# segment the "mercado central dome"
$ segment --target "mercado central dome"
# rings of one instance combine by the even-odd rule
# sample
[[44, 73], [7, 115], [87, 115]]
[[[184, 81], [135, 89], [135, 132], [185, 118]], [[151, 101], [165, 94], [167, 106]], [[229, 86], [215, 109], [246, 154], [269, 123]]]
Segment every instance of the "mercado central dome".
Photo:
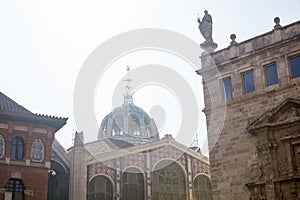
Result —
[[[127, 85], [125, 88], [124, 102], [122, 106], [116, 108], [105, 117], [102, 121], [99, 132], [98, 136], [98, 140], [105, 139], [105, 138], [122, 140], [130, 143], [136, 145], [159, 140], [159, 135], [157, 127], [154, 121], [144, 110], [137, 106], [133, 104], [133, 100], [132, 95], [130, 91], [131, 87]], [[124, 80], [130, 82], [132, 79], [126, 79]]]
[[103, 119], [101, 124], [100, 129], [98, 136], [98, 140], [108, 138], [112, 138], [122, 140], [134, 144], [139, 144], [159, 140], [159, 136], [157, 128], [155, 123], [144, 110], [136, 106], [132, 103], [125, 103], [121, 106], [116, 108], [111, 112]]

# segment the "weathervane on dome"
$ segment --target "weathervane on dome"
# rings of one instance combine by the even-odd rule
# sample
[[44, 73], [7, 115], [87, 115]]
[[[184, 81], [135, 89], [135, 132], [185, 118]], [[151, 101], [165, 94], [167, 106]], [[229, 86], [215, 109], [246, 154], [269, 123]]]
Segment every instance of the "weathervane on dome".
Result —
[[132, 96], [133, 96], [132, 88], [131, 84], [132, 80], [130, 77], [130, 67], [128, 63], [127, 68], [127, 78], [123, 79], [124, 83], [124, 103], [122, 104], [127, 105], [133, 105], [133, 100]]

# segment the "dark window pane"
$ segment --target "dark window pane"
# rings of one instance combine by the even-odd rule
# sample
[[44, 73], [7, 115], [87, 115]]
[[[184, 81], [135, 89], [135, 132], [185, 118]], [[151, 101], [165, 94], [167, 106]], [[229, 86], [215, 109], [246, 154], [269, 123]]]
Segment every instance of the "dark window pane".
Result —
[[14, 139], [12, 143], [11, 150], [11, 157], [19, 160], [22, 160], [24, 156], [24, 143], [22, 139], [23, 138], [17, 137], [15, 138]]
[[16, 179], [10, 179], [7, 183], [5, 187], [6, 191], [8, 191], [12, 193], [12, 199], [15, 200], [21, 200], [25, 198], [23, 198], [24, 196], [24, 189], [25, 191], [24, 185], [22, 180]]
[[102, 176], [98, 176], [94, 178], [93, 179], [92, 181], [88, 183], [88, 192], [89, 190], [88, 196], [88, 200], [112, 200], [113, 198], [113, 188], [111, 182], [106, 177]]
[[212, 200], [211, 187], [210, 179], [203, 175], [200, 175], [194, 180], [193, 189], [194, 196], [196, 199], [207, 200]]
[[123, 174], [123, 198], [126, 200], [126, 199], [131, 200], [137, 200], [144, 199], [144, 191], [145, 193], [144, 184], [144, 179], [142, 173], [138, 170], [134, 168], [129, 168]]
[[152, 173], [153, 200], [169, 199], [172, 200], [187, 199], [186, 196], [185, 178], [182, 170], [178, 164], [173, 162], [165, 161], [161, 161], [155, 168], [155, 169]]
[[231, 99], [232, 97], [232, 87], [231, 78], [227, 78], [229, 79], [225, 79], [224, 78], [223, 83], [224, 99]]
[[17, 154], [18, 153], [17, 159], [19, 160], [23, 159], [23, 141], [19, 138], [18, 150]]
[[14, 139], [12, 144], [11, 151], [11, 156], [12, 158], [16, 158], [16, 139]]
[[300, 56], [293, 58], [290, 59], [290, 64], [292, 76], [293, 79], [299, 77], [300, 77]]
[[255, 91], [254, 78], [253, 71], [251, 71], [243, 74], [244, 84], [245, 93], [250, 93], [254, 91]]
[[272, 64], [274, 65], [267, 66], [266, 69], [267, 81], [267, 85], [270, 86], [276, 84], [278, 84], [278, 77], [276, 64]]

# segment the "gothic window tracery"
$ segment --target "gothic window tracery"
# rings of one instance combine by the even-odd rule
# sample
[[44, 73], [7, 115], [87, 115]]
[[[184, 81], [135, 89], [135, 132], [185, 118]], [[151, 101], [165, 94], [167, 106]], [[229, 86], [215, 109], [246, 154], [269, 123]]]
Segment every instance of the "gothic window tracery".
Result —
[[31, 149], [31, 159], [34, 161], [42, 161], [44, 157], [44, 147], [43, 143], [41, 139], [36, 139], [33, 143]]
[[5, 143], [4, 138], [1, 134], [0, 137], [0, 158], [2, 158], [5, 154]]

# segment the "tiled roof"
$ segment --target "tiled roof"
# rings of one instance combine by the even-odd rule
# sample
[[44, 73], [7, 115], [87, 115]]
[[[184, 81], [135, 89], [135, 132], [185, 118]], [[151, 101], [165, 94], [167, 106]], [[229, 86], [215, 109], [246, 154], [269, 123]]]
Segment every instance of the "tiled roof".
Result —
[[0, 110], [2, 110], [10, 112], [14, 112], [26, 114], [34, 114], [28, 110], [14, 101], [12, 99], [5, 95], [1, 92], [0, 93]]
[[134, 146], [134, 145], [128, 142], [121, 140], [113, 138], [108, 138], [109, 141], [110, 139], [111, 144], [109, 145], [113, 147], [115, 146], [121, 148], [125, 148], [129, 147]]
[[38, 123], [47, 125], [51, 126], [55, 128], [55, 132], [59, 130], [60, 128], [66, 124], [67, 118], [56, 117], [52, 116], [37, 114], [31, 112], [22, 106], [17, 103], [13, 100], [1, 92], [0, 93], [0, 118], [10, 120], [16, 120], [25, 121], [31, 123]]

